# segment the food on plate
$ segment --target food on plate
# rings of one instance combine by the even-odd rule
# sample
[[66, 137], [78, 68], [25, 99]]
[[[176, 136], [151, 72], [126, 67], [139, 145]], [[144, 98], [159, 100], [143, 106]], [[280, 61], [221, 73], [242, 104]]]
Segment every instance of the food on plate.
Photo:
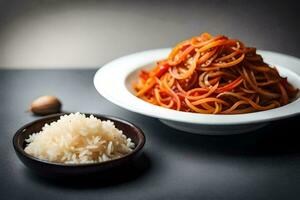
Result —
[[281, 77], [276, 68], [271, 66], [264, 62], [262, 56], [257, 53], [255, 48], [247, 47], [240, 41], [235, 39], [231, 39], [223, 35], [213, 36], [207, 33], [204, 33], [199, 36], [193, 37], [176, 45], [166, 59], [158, 61], [155, 67], [149, 71], [143, 69], [140, 71], [138, 81], [133, 82], [133, 87], [136, 96], [152, 104], [179, 111], [209, 114], [239, 114], [267, 110], [282, 106], [287, 104], [294, 100], [298, 93], [298, 89], [293, 87], [288, 81], [287, 77]]
[[106, 161], [122, 157], [129, 153], [134, 149], [135, 145], [132, 141], [123, 134], [121, 130], [117, 129], [112, 121], [102, 121], [91, 115], [87, 117], [83, 114], [78, 113], [61, 116], [59, 120], [45, 125], [40, 132], [30, 135], [26, 142], [28, 143], [24, 150], [29, 154], [40, 159], [58, 163], [72, 164], [93, 163]]
[[36, 99], [32, 102], [29, 110], [34, 114], [37, 115], [45, 115], [59, 113], [61, 110], [62, 105], [60, 100], [57, 97], [53, 96], [45, 95], [47, 96], [42, 96]]

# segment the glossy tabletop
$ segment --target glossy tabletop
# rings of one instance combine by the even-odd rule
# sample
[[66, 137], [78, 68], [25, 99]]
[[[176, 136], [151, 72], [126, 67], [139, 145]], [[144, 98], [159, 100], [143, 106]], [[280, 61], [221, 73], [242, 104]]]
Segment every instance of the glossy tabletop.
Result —
[[[261, 130], [242, 135], [222, 136], [201, 136], [177, 131], [166, 126], [158, 120], [127, 111], [112, 104], [100, 96], [94, 88], [92, 80], [96, 70], [0, 70], [0, 83], [1, 99], [0, 110], [1, 118], [0, 123], [2, 138], [0, 142], [1, 157], [0, 162], [0, 194], [3, 199], [38, 199], [42, 196], [44, 200], [57, 199], [194, 199], [285, 199], [299, 199], [300, 193], [300, 173], [299, 116], [285, 120], [272, 123]], [[13, 149], [12, 140], [14, 132], [24, 124], [38, 118], [26, 112], [31, 100], [42, 94], [52, 94], [57, 96], [63, 101], [63, 110], [68, 112], [77, 111], [113, 115], [127, 120], [137, 125], [145, 132], [147, 140], [143, 154], [131, 171], [124, 175], [121, 170], [115, 177], [91, 177], [80, 179], [51, 180], [39, 177], [26, 168], [18, 159]]]

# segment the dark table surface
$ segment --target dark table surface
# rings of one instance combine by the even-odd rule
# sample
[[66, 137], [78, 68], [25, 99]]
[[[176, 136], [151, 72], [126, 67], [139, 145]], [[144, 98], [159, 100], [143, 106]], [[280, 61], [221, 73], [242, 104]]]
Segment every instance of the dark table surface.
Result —
[[[299, 116], [281, 121], [275, 122], [260, 130], [246, 134], [227, 136], [206, 136], [190, 134], [177, 131], [166, 126], [158, 120], [127, 111], [112, 104], [100, 96], [94, 88], [92, 80], [96, 70], [0, 70], [0, 111], [1, 117], [0, 124], [2, 137], [0, 141], [0, 199], [73, 199], [213, 199], [250, 199], [300, 199], [300, 173]], [[38, 118], [25, 111], [33, 98], [43, 94], [52, 94], [60, 97], [64, 104], [63, 110], [70, 111], [90, 112], [117, 116], [128, 120], [140, 126], [146, 134], [147, 140], [144, 152], [136, 167], [126, 175], [104, 181], [100, 177], [74, 181], [63, 180], [50, 180], [39, 177], [29, 171], [18, 159], [13, 149], [12, 140], [14, 132], [24, 124]]]

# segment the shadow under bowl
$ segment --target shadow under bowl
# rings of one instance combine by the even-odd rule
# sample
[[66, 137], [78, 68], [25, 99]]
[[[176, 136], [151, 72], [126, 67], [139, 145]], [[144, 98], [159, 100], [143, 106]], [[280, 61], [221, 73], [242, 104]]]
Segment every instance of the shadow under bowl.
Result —
[[[58, 120], [61, 116], [67, 113], [61, 113], [59, 114], [50, 115], [27, 124], [18, 130], [15, 134], [13, 138], [13, 145], [16, 153], [20, 160], [30, 169], [37, 174], [49, 177], [76, 176], [84, 176], [92, 174], [96, 174], [110, 172], [114, 170], [127, 169], [129, 165], [133, 164], [142, 152], [142, 149], [145, 143], [145, 136], [142, 130], [136, 126], [131, 123], [121, 119], [115, 117], [102, 115], [93, 114], [93, 116], [101, 120], [109, 120], [113, 122], [117, 128], [123, 131], [123, 134], [132, 139], [135, 145], [135, 147], [132, 152], [120, 158], [108, 161], [96, 163], [82, 164], [69, 164], [57, 163], [45, 160], [42, 160], [26, 153], [24, 149], [26, 146], [26, 139], [32, 134], [41, 131], [43, 126], [50, 123]], [[85, 114], [88, 118], [91, 114]]]

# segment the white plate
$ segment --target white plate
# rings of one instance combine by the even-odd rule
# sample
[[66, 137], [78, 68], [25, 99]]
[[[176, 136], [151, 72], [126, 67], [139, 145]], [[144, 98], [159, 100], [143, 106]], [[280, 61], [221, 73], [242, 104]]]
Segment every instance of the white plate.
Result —
[[[166, 58], [171, 49], [157, 49], [136, 53], [116, 59], [100, 68], [94, 76], [94, 84], [98, 92], [104, 97], [113, 103], [119, 106], [134, 112], [160, 119], [165, 124], [177, 129], [189, 132], [202, 134], [221, 135], [233, 134], [245, 132], [257, 129], [265, 125], [267, 122], [292, 116], [300, 113], [300, 98], [290, 104], [274, 109], [247, 114], [225, 115], [219, 115], [192, 113], [176, 111], [153, 105], [142, 100], [134, 96], [131, 86], [132, 81], [137, 79], [140, 68], [150, 68], [154, 66], [157, 60]], [[266, 62], [277, 67], [280, 75], [288, 77], [288, 81], [298, 88], [300, 88], [300, 59], [283, 54], [266, 51], [258, 51], [263, 57]]]

